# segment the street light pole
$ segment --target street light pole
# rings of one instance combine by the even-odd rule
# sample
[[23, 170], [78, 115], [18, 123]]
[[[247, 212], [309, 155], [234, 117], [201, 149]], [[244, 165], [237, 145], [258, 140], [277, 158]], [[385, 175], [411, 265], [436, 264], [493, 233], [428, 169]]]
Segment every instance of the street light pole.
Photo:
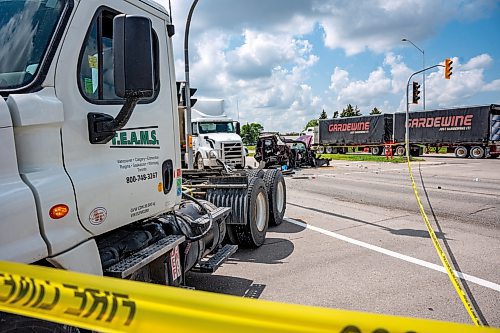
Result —
[[[425, 54], [424, 50], [421, 49], [410, 40], [405, 38], [403, 38], [402, 41], [411, 43], [412, 45], [422, 53], [422, 69], [426, 69], [425, 68]], [[424, 70], [422, 71], [423, 81], [423, 109], [425, 112], [426, 107], [425, 102], [425, 72]]]
[[191, 140], [190, 139], [192, 135], [191, 114], [190, 88], [189, 69], [189, 59], [188, 46], [189, 32], [192, 14], [199, 0], [194, 0], [190, 8], [186, 23], [184, 41], [184, 49], [185, 71], [185, 97], [186, 115], [185, 122], [186, 144], [186, 148], [188, 160], [188, 169], [193, 169], [193, 152], [192, 147], [190, 144]]

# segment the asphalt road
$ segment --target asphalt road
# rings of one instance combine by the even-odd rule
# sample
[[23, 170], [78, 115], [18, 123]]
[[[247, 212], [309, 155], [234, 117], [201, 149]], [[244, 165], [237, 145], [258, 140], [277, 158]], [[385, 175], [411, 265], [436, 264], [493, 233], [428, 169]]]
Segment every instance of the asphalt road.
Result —
[[[405, 164], [334, 161], [331, 166], [314, 169], [304, 169], [287, 178], [287, 220], [282, 225], [270, 229], [266, 243], [257, 250], [241, 249], [213, 275], [193, 274], [188, 275], [187, 284], [197, 289], [276, 301], [467, 323], [471, 321], [447, 275], [440, 270], [441, 263], [428, 235], [413, 193]], [[441, 156], [426, 157], [424, 162], [414, 162], [413, 168], [422, 201], [436, 233], [456, 270], [465, 274], [464, 287], [481, 319], [492, 326], [500, 327], [500, 160], [467, 160]]]

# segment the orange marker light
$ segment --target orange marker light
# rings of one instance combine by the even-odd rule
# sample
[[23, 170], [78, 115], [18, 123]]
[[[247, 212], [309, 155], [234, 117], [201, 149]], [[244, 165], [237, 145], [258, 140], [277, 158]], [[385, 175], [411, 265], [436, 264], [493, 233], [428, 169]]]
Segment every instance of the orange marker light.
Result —
[[57, 204], [51, 208], [49, 212], [49, 216], [53, 219], [59, 219], [64, 217], [68, 214], [69, 210], [69, 208], [67, 205], [63, 204]]

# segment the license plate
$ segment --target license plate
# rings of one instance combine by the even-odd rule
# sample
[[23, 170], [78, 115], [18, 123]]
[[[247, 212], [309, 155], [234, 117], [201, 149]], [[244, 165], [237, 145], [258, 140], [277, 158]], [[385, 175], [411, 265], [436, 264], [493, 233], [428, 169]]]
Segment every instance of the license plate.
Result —
[[182, 276], [181, 266], [180, 263], [179, 246], [177, 245], [170, 253], [170, 263], [172, 280], [174, 281], [178, 279], [178, 278]]

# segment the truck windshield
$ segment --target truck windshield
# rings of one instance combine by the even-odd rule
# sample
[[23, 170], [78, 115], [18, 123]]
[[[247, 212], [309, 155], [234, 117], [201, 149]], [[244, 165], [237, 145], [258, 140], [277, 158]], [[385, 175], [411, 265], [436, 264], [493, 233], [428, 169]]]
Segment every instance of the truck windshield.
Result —
[[22, 87], [31, 82], [36, 75], [53, 35], [62, 12], [65, 6], [65, 1], [53, 0], [0, 0], [0, 89], [9, 89]]
[[199, 123], [199, 134], [216, 133], [233, 133], [235, 132], [234, 127], [232, 122], [202, 122], [204, 123]]

